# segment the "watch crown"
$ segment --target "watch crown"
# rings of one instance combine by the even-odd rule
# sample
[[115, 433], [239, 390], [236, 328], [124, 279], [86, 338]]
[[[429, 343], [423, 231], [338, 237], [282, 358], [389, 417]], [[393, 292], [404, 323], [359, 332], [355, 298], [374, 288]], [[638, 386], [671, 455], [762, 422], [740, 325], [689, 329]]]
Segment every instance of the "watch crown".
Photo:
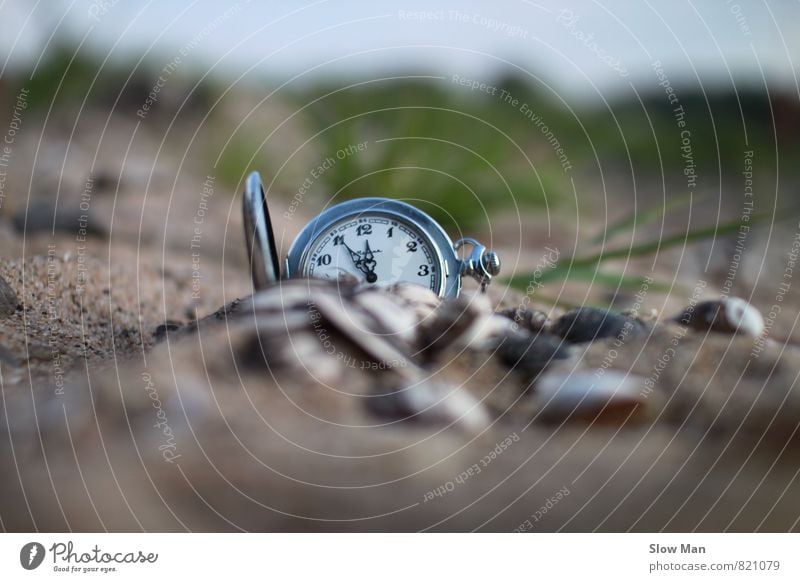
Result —
[[501, 261], [497, 253], [493, 251], [487, 251], [481, 258], [482, 263], [484, 268], [490, 275], [495, 276], [499, 274], [501, 269]]
[[483, 291], [491, 281], [492, 277], [496, 275], [500, 272], [501, 262], [498, 255], [493, 251], [489, 251], [475, 239], [469, 238], [463, 238], [454, 243], [454, 248], [457, 252], [463, 245], [468, 244], [472, 247], [470, 254], [462, 261], [461, 276], [470, 276], [480, 283]]

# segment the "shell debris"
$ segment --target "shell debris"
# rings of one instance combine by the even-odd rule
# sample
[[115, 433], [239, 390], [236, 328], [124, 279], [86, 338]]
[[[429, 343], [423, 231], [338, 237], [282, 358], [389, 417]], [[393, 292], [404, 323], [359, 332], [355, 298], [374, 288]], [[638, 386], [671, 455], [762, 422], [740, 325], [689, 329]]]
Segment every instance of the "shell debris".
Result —
[[756, 308], [743, 299], [736, 297], [724, 297], [718, 300], [705, 301], [693, 306], [686, 307], [683, 312], [673, 318], [675, 322], [699, 331], [712, 331], [732, 334], [736, 333], [756, 337], [762, 336], [765, 328], [764, 318]]
[[[386, 289], [343, 287], [337, 283], [295, 279], [276, 283], [226, 312], [224, 316], [250, 328], [247, 339], [236, 348], [240, 362], [250, 365], [262, 365], [281, 370], [294, 378], [303, 373], [329, 385], [343, 385], [354, 367], [369, 375], [373, 393], [365, 395], [367, 410], [384, 418], [453, 424], [468, 431], [478, 430], [488, 422], [488, 415], [481, 402], [459, 386], [440, 380], [434, 381], [415, 358], [421, 338], [433, 328], [442, 330], [451, 323], [450, 318], [464, 307], [463, 303], [441, 301], [424, 288], [408, 285], [396, 285]], [[463, 330], [459, 328], [459, 333], [445, 337], [448, 345], [458, 341]], [[475, 315], [470, 311], [464, 327], [472, 325]], [[488, 321], [498, 316], [483, 314]]]
[[642, 418], [633, 414], [645, 408], [644, 379], [636, 375], [612, 370], [600, 375], [584, 370], [546, 372], [536, 384], [536, 400], [540, 404], [539, 415], [543, 421], [558, 422], [570, 419], [574, 420], [605, 421], [612, 419], [625, 421], [630, 417]]

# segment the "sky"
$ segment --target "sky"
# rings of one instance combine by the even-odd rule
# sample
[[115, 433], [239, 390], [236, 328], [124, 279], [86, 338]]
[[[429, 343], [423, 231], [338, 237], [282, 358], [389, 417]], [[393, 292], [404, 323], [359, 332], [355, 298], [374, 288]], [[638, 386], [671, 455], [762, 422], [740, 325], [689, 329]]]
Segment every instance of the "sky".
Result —
[[764, 85], [798, 95], [798, 61], [800, 57], [800, 1], [763, 2], [746, 0], [670, 1], [569, 1], [487, 0], [370, 2], [324, 0], [293, 2], [245, 0], [224, 3], [210, 0], [183, 1], [79, 0], [6, 0], [0, 3], [0, 55], [4, 70], [32, 70], [50, 39], [66, 36], [110, 62], [142, 58], [155, 69], [180, 57], [182, 66], [255, 82], [267, 78], [306, 83], [323, 78], [370, 78], [408, 73], [462, 77], [487, 82], [512, 69], [559, 95], [591, 101], [626, 94], [634, 87], [657, 88], [656, 63], [674, 85], [698, 85], [707, 90]]

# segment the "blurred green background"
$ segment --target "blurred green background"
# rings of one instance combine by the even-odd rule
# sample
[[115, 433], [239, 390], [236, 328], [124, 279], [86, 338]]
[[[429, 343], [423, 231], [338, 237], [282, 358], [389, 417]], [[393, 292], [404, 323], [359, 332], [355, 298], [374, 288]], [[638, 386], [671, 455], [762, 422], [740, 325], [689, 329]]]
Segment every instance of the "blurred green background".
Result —
[[[495, 96], [460, 86], [447, 77], [406, 76], [349, 83], [321, 82], [299, 88], [285, 87], [260, 108], [273, 107], [276, 101], [291, 112], [291, 126], [304, 132], [305, 138], [287, 157], [271, 158], [269, 135], [277, 142], [288, 119], [279, 117], [266, 124], [258, 115], [236, 126], [230, 124], [230, 109], [241, 93], [253, 94], [253, 85], [226, 86], [224, 80], [181, 72], [168, 89], [176, 94], [169, 105], [156, 102], [150, 115], [159, 120], [225, 125], [224, 140], [207, 145], [208, 161], [217, 167], [219, 176], [233, 191], [253, 168], [275, 177], [275, 194], [291, 198], [317, 164], [354, 144], [369, 142], [365, 154], [345, 155], [313, 181], [313, 192], [343, 199], [372, 195], [424, 198], [432, 204], [427, 210], [446, 225], [472, 229], [485, 221], [485, 215], [519, 206], [522, 211], [552, 210], [575, 204], [575, 196], [597, 195], [597, 178], [622, 175], [633, 196], [637, 179], [646, 185], [664, 183], [669, 197], [687, 193], [681, 135], [673, 109], [661, 89], [637, 97], [576, 108], [522, 76], [509, 74], [481, 81], [494, 88]], [[763, 191], [774, 191], [776, 183], [795, 184], [798, 172], [800, 105], [788, 96], [750, 89], [738, 92], [689, 90], [678, 90], [691, 138], [691, 153], [698, 177], [696, 193], [733, 187], [742, 174], [744, 151], [754, 150], [753, 166]], [[138, 62], [103, 64], [88, 51], [77, 51], [75, 46], [52, 45], [33, 77], [6, 77], [2, 82], [7, 106], [21, 87], [30, 89], [29, 107], [39, 116], [50, 115], [66, 125], [82, 106], [135, 117], [135, 105], [145, 101], [156, 72]], [[547, 136], [525, 113], [524, 104], [543, 120], [569, 161], [560, 160]], [[659, 203], [663, 195], [638, 189], [641, 203]], [[500, 97], [503, 91], [518, 101], [517, 107]], [[267, 82], [261, 89], [263, 95], [276, 88]], [[573, 192], [572, 180], [585, 187]], [[626, 192], [610, 192], [611, 197], [626, 196]]]

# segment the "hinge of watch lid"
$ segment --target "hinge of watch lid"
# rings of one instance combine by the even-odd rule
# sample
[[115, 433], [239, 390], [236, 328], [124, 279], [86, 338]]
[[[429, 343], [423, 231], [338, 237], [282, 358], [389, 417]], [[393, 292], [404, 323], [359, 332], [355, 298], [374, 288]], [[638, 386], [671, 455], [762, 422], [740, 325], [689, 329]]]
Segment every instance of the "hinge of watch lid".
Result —
[[469, 276], [473, 278], [480, 284], [483, 291], [484, 291], [494, 276], [499, 275], [501, 264], [498, 254], [490, 250], [476, 240], [471, 238], [461, 238], [453, 245], [457, 253], [466, 243], [471, 246], [471, 252], [461, 262], [461, 276]]

